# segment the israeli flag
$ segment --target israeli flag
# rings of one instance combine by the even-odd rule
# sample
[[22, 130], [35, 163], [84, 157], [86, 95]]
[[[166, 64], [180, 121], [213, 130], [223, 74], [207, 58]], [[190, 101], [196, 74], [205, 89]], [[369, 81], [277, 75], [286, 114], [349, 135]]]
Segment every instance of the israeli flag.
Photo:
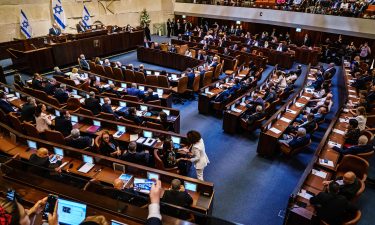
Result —
[[65, 29], [67, 25], [66, 21], [65, 12], [62, 6], [61, 1], [62, 0], [52, 0], [52, 10], [53, 16], [55, 20], [55, 21], [61, 29]]
[[85, 5], [84, 4], [83, 12], [82, 21], [86, 29], [89, 29], [92, 24], [91, 19], [91, 17], [89, 12]]
[[27, 17], [25, 13], [24, 13], [22, 9], [21, 11], [20, 18], [20, 25], [21, 33], [28, 39], [32, 37], [32, 29], [29, 22]]

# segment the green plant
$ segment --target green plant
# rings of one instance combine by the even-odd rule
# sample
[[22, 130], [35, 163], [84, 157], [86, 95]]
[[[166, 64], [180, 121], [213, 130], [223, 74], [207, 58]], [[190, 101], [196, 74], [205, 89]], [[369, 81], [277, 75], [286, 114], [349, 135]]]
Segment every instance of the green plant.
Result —
[[141, 27], [145, 27], [146, 25], [150, 25], [151, 21], [150, 16], [145, 8], [144, 8], [141, 13], [140, 16], [140, 23]]

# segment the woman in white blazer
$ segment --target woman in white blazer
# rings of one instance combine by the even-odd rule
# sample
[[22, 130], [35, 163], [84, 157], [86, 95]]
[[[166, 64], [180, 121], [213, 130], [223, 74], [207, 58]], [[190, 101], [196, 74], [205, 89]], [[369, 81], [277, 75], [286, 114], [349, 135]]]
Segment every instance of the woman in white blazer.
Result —
[[203, 181], [204, 180], [203, 175], [204, 168], [208, 165], [209, 161], [205, 151], [205, 146], [202, 138], [201, 137], [200, 133], [196, 131], [190, 131], [187, 133], [187, 137], [188, 141], [192, 146], [191, 145], [191, 150], [192, 158], [185, 158], [185, 160], [191, 161], [194, 165], [196, 170], [197, 176], [198, 179]]

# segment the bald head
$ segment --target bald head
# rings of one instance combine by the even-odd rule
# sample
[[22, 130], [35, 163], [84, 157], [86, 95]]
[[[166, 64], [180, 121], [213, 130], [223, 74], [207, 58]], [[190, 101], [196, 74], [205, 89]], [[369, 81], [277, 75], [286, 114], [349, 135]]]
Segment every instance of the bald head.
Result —
[[41, 158], [49, 157], [48, 156], [48, 150], [45, 148], [39, 148], [36, 153], [37, 156]]
[[343, 180], [344, 184], [353, 184], [355, 182], [356, 176], [353, 172], [349, 171], [350, 172], [346, 172], [343, 177]]
[[113, 184], [114, 188], [118, 190], [122, 190], [124, 186], [124, 182], [120, 179], [118, 178], [114, 180]]

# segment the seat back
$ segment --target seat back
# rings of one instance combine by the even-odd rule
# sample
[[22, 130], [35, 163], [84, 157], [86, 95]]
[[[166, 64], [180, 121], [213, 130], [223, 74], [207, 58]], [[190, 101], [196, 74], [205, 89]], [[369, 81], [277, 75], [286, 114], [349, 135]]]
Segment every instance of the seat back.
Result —
[[373, 156], [375, 151], [374, 150], [366, 153], [360, 153], [356, 155], [366, 160], [367, 161], [369, 161], [372, 157]]
[[96, 69], [98, 74], [101, 75], [105, 76], [106, 74], [104, 67], [105, 66], [100, 65], [96, 65]]
[[106, 113], [102, 112], [97, 116], [100, 118], [107, 119], [105, 120], [115, 121], [117, 120], [115, 116], [113, 114], [109, 113]]
[[191, 53], [192, 56], [190, 57], [195, 58], [196, 56], [196, 50], [194, 49], [190, 49]]
[[146, 80], [145, 75], [141, 72], [136, 71], [135, 73], [134, 71], [135, 78], [135, 82], [139, 84], [146, 84]]
[[148, 129], [149, 128], [160, 130], [165, 130], [163, 126], [160, 124], [148, 121], [146, 121], [145, 125]]
[[77, 86], [75, 82], [69, 78], [65, 78], [63, 79], [63, 83], [64, 83], [71, 86], [76, 87]]
[[168, 52], [166, 51], [168, 51], [168, 44], [164, 43], [161, 43], [160, 47], [162, 51]]
[[112, 67], [108, 66], [104, 66], [105, 73], [106, 77], [110, 78], [114, 78]]
[[214, 74], [213, 79], [216, 80], [218, 79], [221, 73], [222, 68], [222, 64], [220, 63], [216, 66]]
[[373, 140], [374, 136], [371, 131], [366, 130], [362, 130], [361, 133], [361, 135], [365, 135], [368, 139], [368, 143], [369, 143]]
[[82, 83], [83, 84], [78, 85], [79, 88], [85, 91], [89, 91], [90, 81], [88, 80]]
[[130, 82], [136, 82], [135, 77], [133, 70], [126, 69], [125, 72], [125, 81]]
[[126, 119], [127, 118], [120, 117], [119, 122], [126, 123], [124, 124], [136, 125], [136, 123], [134, 121]]
[[154, 75], [148, 75], [146, 78], [146, 84], [149, 85], [154, 86], [158, 86], [158, 76]]
[[161, 106], [161, 101], [159, 98], [158, 100], [148, 101], [147, 104], [158, 106]]
[[206, 72], [205, 73], [203, 79], [203, 83], [202, 85], [203, 87], [208, 85], [212, 83], [213, 76], [213, 72], [212, 71], [208, 71]]
[[177, 92], [181, 94], [185, 92], [187, 90], [188, 78], [189, 77], [186, 76], [182, 77], [179, 79], [177, 88]]
[[13, 128], [17, 131], [21, 133], [24, 133], [23, 124], [19, 119], [16, 114], [15, 112], [10, 112], [8, 115], [8, 119], [9, 119]]
[[88, 61], [89, 67], [90, 67], [90, 71], [94, 72], [96, 68], [96, 64], [92, 61]]
[[294, 155], [298, 153], [307, 147], [311, 144], [311, 138], [308, 143], [305, 145], [294, 149], [285, 145], [280, 145], [280, 149], [285, 155], [289, 156]]
[[40, 135], [38, 131], [34, 125], [28, 122], [24, 122], [23, 125], [24, 128], [27, 135], [35, 138], [39, 138], [40, 140]]
[[120, 81], [124, 80], [123, 74], [121, 68], [112, 68], [113, 72], [113, 79], [120, 80]]
[[368, 170], [369, 164], [366, 160], [358, 156], [354, 155], [345, 155], [337, 166], [336, 170], [337, 174], [342, 173], [344, 173], [350, 171], [354, 172], [358, 178], [362, 180], [367, 177]]
[[352, 200], [351, 200], [353, 203], [356, 202], [364, 191], [365, 189], [365, 185], [364, 181], [360, 180], [358, 180], [359, 184], [360, 184], [360, 188], [359, 189]]
[[66, 107], [65, 108], [65, 109], [73, 111], [78, 110], [76, 109], [80, 108], [81, 104], [79, 100], [79, 99], [71, 97], [69, 98], [68, 98]]
[[185, 45], [181, 45], [180, 48], [179, 48], [177, 53], [183, 55], [184, 55], [187, 49], [188, 49], [188, 45], [186, 43]]
[[61, 132], [54, 130], [46, 130], [45, 132], [45, 136], [46, 140], [52, 142], [57, 143], [62, 145], [66, 145], [65, 138]]
[[94, 115], [92, 111], [81, 107], [80, 109], [79, 107], [78, 113], [81, 114], [89, 116], [92, 116], [93, 118]]
[[196, 75], [198, 76], [195, 76], [193, 83], [193, 85], [192, 89], [195, 93], [196, 92], [199, 90], [200, 80], [200, 75]]
[[56, 98], [52, 96], [48, 96], [48, 98], [47, 102], [59, 108], [63, 107], [62, 106]]
[[123, 99], [132, 101], [139, 102], [140, 101], [138, 97], [136, 96], [129, 95], [125, 95], [124, 94]]
[[158, 85], [156, 85], [162, 87], [166, 88], [169, 88], [170, 86], [169, 81], [167, 76], [158, 76]]

